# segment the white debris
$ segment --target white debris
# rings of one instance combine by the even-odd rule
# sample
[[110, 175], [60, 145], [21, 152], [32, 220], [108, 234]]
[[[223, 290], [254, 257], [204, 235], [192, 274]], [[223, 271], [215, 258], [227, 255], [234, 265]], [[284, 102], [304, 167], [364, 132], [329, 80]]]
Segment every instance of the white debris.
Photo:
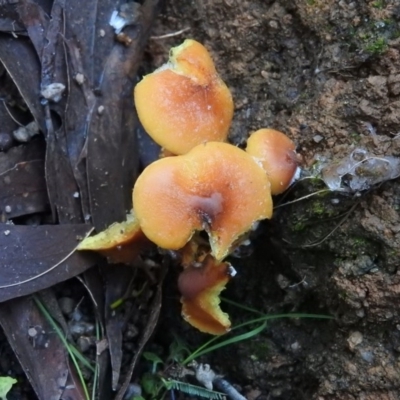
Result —
[[229, 264], [228, 273], [229, 276], [233, 278], [235, 275], [236, 277], [237, 272], [233, 266]]
[[215, 372], [211, 369], [209, 364], [198, 364], [195, 369], [195, 374], [197, 381], [207, 388], [207, 389], [212, 390], [213, 388], [213, 380], [214, 380], [216, 376]]
[[372, 186], [385, 181], [397, 178], [400, 174], [400, 158], [389, 156], [376, 156], [371, 154], [366, 150], [361, 148], [357, 148], [349, 155], [340, 160], [327, 165], [322, 168], [322, 179], [331, 191], [353, 191], [355, 192], [369, 189]]
[[137, 21], [139, 17], [140, 13], [140, 4], [136, 2], [129, 2], [122, 5], [121, 6], [119, 11], [115, 10], [112, 13], [110, 18], [109, 25], [114, 28], [116, 34], [118, 35], [122, 31], [124, 27], [130, 25], [134, 25]]
[[13, 130], [13, 135], [14, 139], [21, 143], [25, 143], [31, 140], [31, 138], [39, 133], [39, 129], [38, 126], [34, 120], [25, 126], [20, 127], [14, 131]]
[[50, 84], [41, 90], [41, 95], [47, 100], [49, 100], [58, 103], [61, 99], [66, 87], [64, 84], [55, 82]]
[[112, 26], [117, 34], [120, 33], [125, 26], [126, 24], [126, 20], [122, 17], [120, 17], [118, 11], [114, 10], [116, 11], [113, 11], [109, 22], [109, 25]]

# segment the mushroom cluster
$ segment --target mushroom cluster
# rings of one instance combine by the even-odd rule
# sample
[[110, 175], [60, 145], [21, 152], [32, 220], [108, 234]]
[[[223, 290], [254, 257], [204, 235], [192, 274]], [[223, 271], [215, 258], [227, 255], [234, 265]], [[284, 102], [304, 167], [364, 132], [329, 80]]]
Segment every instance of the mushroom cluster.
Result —
[[[125, 257], [114, 257], [109, 249], [121, 246], [131, 248], [132, 243], [144, 237], [161, 248], [182, 252], [183, 268], [178, 284], [181, 295], [182, 314], [186, 321], [200, 330], [212, 334], [223, 334], [230, 330], [229, 317], [219, 307], [219, 295], [235, 271], [228, 262], [223, 261], [258, 221], [272, 217], [272, 196], [282, 193], [291, 183], [298, 168], [294, 143], [284, 134], [273, 129], [262, 129], [250, 135], [245, 151], [228, 143], [227, 138], [233, 114], [233, 103], [230, 91], [218, 75], [210, 55], [204, 46], [193, 40], [185, 40], [183, 44], [172, 49], [169, 60], [166, 64], [144, 78], [135, 86], [134, 99], [139, 119], [149, 135], [170, 154], [147, 166], [137, 180], [133, 189], [133, 212], [125, 225], [112, 226], [104, 232], [81, 243], [80, 250], [101, 250], [118, 262], [125, 261]], [[203, 239], [197, 233], [202, 231], [208, 233], [209, 241], [204, 247]]]

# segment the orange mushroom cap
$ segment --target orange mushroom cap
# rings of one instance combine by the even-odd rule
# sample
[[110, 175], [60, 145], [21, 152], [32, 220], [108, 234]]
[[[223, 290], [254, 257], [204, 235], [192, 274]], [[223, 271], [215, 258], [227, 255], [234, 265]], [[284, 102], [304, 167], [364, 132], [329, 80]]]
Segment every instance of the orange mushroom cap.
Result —
[[273, 129], [261, 129], [251, 134], [247, 142], [246, 152], [252, 156], [261, 163], [269, 178], [271, 185], [271, 194], [276, 195], [285, 191], [291, 184], [296, 172], [298, 165], [297, 158], [295, 150], [296, 146], [284, 133]]
[[136, 86], [134, 92], [135, 103], [139, 118], [143, 126], [150, 136], [160, 145], [174, 154], [184, 154], [197, 145], [207, 141], [225, 141], [227, 136], [233, 115], [233, 102], [231, 94], [224, 82], [220, 79], [216, 71], [212, 60], [206, 48], [196, 41], [188, 39], [182, 44], [172, 49], [169, 62], [152, 73], [144, 77]]
[[133, 191], [133, 203], [135, 212], [144, 233], [149, 239], [162, 248], [176, 250], [182, 248], [190, 239], [196, 230], [206, 230], [209, 235], [212, 253], [217, 260], [223, 259], [229, 252], [232, 243], [249, 230], [254, 222], [272, 217], [272, 204], [269, 181], [263, 169], [245, 151], [226, 143], [210, 142], [197, 146], [185, 155], [161, 159], [148, 166], [138, 178]]
[[231, 325], [228, 314], [224, 313], [219, 307], [220, 301], [219, 295], [231, 277], [234, 271], [228, 262], [217, 262], [212, 256], [207, 256], [200, 267], [191, 266], [185, 269], [180, 275], [178, 282], [178, 286], [182, 296], [181, 300], [182, 306], [182, 315], [185, 320], [193, 326], [203, 332], [218, 335], [224, 334], [229, 331]]
[[125, 222], [115, 223], [111, 225], [103, 231], [93, 236], [87, 237], [78, 245], [77, 250], [83, 251], [84, 250], [95, 251], [107, 257], [111, 263], [129, 263], [135, 259], [143, 248], [149, 246], [150, 242], [144, 235], [137, 220], [133, 214], [127, 214], [127, 218]]

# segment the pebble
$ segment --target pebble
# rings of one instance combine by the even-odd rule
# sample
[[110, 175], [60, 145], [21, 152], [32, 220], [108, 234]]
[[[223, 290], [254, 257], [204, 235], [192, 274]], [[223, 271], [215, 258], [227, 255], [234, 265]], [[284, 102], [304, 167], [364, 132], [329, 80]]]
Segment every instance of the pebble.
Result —
[[71, 334], [75, 335], [76, 336], [89, 335], [93, 334], [95, 329], [93, 324], [85, 322], [75, 322], [70, 324], [70, 328]]
[[372, 352], [370, 351], [360, 351], [360, 355], [364, 361], [369, 362], [367, 363], [372, 363], [374, 360], [374, 356]]
[[351, 333], [347, 340], [349, 347], [351, 350], [355, 348], [358, 345], [362, 343], [363, 339], [363, 335], [358, 331], [355, 331]]
[[142, 390], [141, 386], [135, 383], [130, 383], [124, 396], [124, 400], [132, 399], [133, 398], [140, 397], [142, 394]]
[[39, 133], [39, 129], [37, 124], [34, 121], [25, 126], [20, 127], [17, 129], [13, 131], [13, 138], [19, 142], [24, 143], [28, 142], [31, 138]]
[[47, 100], [49, 100], [55, 102], [59, 102], [61, 99], [66, 87], [65, 86], [64, 84], [55, 82], [50, 84], [41, 91], [41, 95]]
[[72, 298], [68, 297], [61, 297], [58, 302], [60, 308], [63, 313], [63, 314], [68, 315], [72, 313], [75, 307], [75, 302]]
[[12, 136], [8, 133], [4, 132], [0, 132], [0, 151], [5, 152], [6, 152], [11, 148], [13, 144], [13, 140]]
[[324, 139], [323, 136], [319, 135], [315, 135], [313, 138], [313, 140], [315, 143], [319, 143]]
[[77, 344], [80, 351], [83, 353], [87, 352], [89, 350], [93, 343], [92, 341], [89, 337], [85, 336], [80, 336], [77, 340]]

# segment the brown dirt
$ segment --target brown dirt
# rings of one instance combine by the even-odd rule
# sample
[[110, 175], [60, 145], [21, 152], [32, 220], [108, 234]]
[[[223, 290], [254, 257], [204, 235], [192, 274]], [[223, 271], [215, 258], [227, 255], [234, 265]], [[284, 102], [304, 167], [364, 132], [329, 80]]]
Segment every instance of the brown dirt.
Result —
[[[386, 182], [358, 194], [331, 193], [311, 198], [277, 210], [272, 222], [264, 225], [254, 243], [255, 253], [249, 258], [235, 261], [240, 276], [229, 288], [226, 295], [268, 313], [299, 311], [334, 315], [335, 321], [283, 320], [272, 323], [265, 333], [253, 340], [213, 355], [212, 363], [242, 386], [249, 399], [291, 399], [390, 400], [400, 398], [400, 313], [397, 308], [400, 292], [400, 275], [398, 268], [400, 241], [400, 192], [397, 180]], [[234, 143], [243, 144], [249, 133], [262, 127], [273, 127], [284, 131], [297, 143], [304, 170], [311, 171], [321, 159], [335, 162], [358, 146], [375, 155], [400, 156], [400, 6], [396, 0], [360, 1], [343, 0], [247, 1], [232, 0], [200, 1], [171, 0], [154, 31], [154, 37], [188, 28], [184, 34], [167, 39], [152, 39], [148, 47], [146, 68], [150, 70], [164, 62], [171, 47], [190, 37], [202, 42], [211, 51], [221, 75], [233, 92], [236, 106], [231, 138]], [[283, 201], [293, 200], [325, 187], [315, 180], [305, 180], [297, 185]]]

